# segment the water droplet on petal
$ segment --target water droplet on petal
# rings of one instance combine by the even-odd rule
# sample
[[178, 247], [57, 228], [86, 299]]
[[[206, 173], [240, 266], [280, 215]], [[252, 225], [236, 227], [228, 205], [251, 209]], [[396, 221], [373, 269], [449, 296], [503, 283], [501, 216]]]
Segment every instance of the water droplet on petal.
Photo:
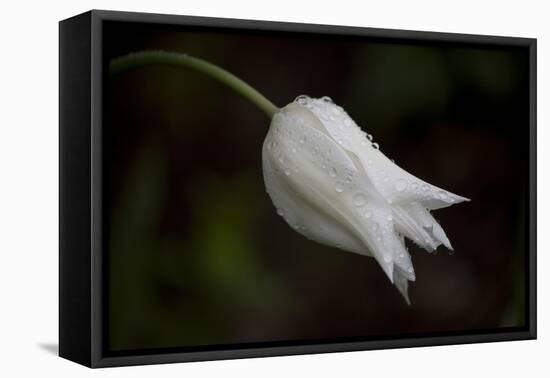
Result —
[[344, 126], [348, 127], [351, 126], [352, 123], [350, 119], [346, 118], [344, 121]]
[[407, 184], [406, 180], [402, 179], [399, 179], [396, 184], [395, 187], [397, 191], [401, 192], [405, 190], [407, 186]]
[[379, 227], [378, 223], [373, 223], [373, 225], [371, 227], [373, 231], [377, 231]]
[[393, 219], [393, 218], [390, 214], [387, 218], [387, 220], [391, 222]]
[[360, 142], [361, 147], [362, 146], [367, 146], [368, 145], [367, 141], [363, 140]]
[[332, 103], [333, 103], [333, 100], [328, 96], [325, 96], [321, 97], [321, 100], [325, 102]]
[[300, 95], [295, 98], [294, 102], [299, 104], [300, 105], [304, 105], [309, 102], [310, 98], [309, 96], [305, 95]]
[[306, 140], [306, 138], [305, 137], [301, 137], [299, 141], [300, 144], [304, 144]]
[[410, 273], [414, 272], [413, 271], [413, 269], [414, 268], [410, 267], [406, 270]]
[[445, 200], [449, 197], [448, 196], [446, 192], [441, 190], [441, 191], [438, 192], [438, 195], [441, 200]]
[[372, 212], [368, 210], [366, 212], [365, 210], [364, 216], [367, 218], [371, 218], [372, 214]]
[[379, 149], [379, 144], [377, 143], [372, 143], [372, 147], [377, 150]]
[[344, 187], [343, 183], [339, 182], [338, 181], [335, 185], [335, 191], [338, 193], [342, 193], [344, 191]]
[[367, 133], [366, 135], [368, 140], [371, 141], [373, 140], [373, 136], [372, 135]]
[[391, 263], [392, 259], [393, 259], [390, 253], [385, 253], [383, 257], [384, 261], [384, 262], [389, 263]]
[[426, 192], [430, 191], [430, 186], [427, 184], [423, 184], [422, 186], [422, 190]]
[[411, 190], [416, 191], [418, 188], [418, 183], [414, 182], [413, 181], [410, 185]]
[[366, 196], [362, 193], [356, 193], [353, 198], [353, 202], [355, 206], [359, 207], [365, 205], [366, 201]]
[[291, 174], [290, 170], [286, 169], [284, 172], [286, 176], [290, 176]]
[[329, 173], [330, 177], [331, 177], [335, 178], [337, 175], [337, 170], [333, 167], [329, 169]]
[[284, 212], [283, 209], [279, 208], [277, 208], [277, 214], [280, 216], [284, 216]]

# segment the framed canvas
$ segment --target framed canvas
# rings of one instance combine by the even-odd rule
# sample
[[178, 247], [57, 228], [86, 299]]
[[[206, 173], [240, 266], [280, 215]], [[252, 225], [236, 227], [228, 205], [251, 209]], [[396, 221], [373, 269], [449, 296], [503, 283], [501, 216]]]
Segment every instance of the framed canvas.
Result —
[[95, 10], [60, 22], [60, 184], [59, 355], [89, 367], [98, 367], [530, 339], [536, 338], [536, 39], [116, 12]]

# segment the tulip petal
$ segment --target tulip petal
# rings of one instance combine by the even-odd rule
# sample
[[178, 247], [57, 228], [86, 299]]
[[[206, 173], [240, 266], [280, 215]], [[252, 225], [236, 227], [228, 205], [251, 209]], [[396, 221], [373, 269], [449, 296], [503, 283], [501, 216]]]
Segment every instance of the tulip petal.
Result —
[[412, 305], [411, 304], [408, 293], [408, 279], [402, 274], [400, 270], [396, 270], [394, 274], [394, 279], [395, 285], [405, 300], [408, 305]]
[[341, 248], [345, 250], [360, 254], [364, 254], [364, 247], [363, 243], [350, 233], [333, 217], [327, 216], [312, 205], [301, 196], [294, 192], [293, 188], [286, 183], [286, 181], [278, 179], [276, 176], [280, 174], [274, 166], [274, 163], [265, 152], [263, 155], [263, 167], [265, 184], [268, 192], [277, 208], [278, 214], [283, 217], [292, 228], [307, 238], [318, 242], [322, 244]]
[[376, 187], [390, 203], [399, 203], [420, 202], [428, 209], [433, 210], [470, 200], [430, 184], [412, 175], [391, 161], [377, 148], [377, 144], [373, 144], [366, 134], [341, 107], [335, 104], [327, 98], [321, 99], [310, 99], [303, 103], [321, 120], [324, 127], [333, 139], [337, 141], [342, 147], [358, 156], [367, 173]]
[[469, 201], [469, 199], [455, 194], [428, 183], [412, 175], [398, 166], [389, 159], [379, 150], [368, 147], [356, 150], [357, 154], [366, 168], [367, 173], [375, 185], [385, 198], [391, 202], [396, 204], [416, 202], [420, 203], [425, 207], [431, 210], [447, 207], [465, 201]]
[[395, 272], [400, 271], [400, 274], [408, 279], [408, 280], [413, 281], [416, 279], [413, 266], [412, 264], [411, 257], [406, 248], [405, 245], [404, 237], [394, 233], [393, 241], [394, 243], [393, 249], [394, 253], [394, 259], [396, 268], [394, 272], [394, 278], [395, 276]]

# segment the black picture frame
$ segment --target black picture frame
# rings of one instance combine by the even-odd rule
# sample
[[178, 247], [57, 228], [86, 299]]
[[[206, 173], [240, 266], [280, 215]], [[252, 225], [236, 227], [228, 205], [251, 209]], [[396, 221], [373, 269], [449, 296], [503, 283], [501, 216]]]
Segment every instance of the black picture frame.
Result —
[[[536, 335], [536, 45], [536, 39], [365, 28], [213, 18], [93, 10], [62, 21], [59, 25], [59, 125], [60, 213], [59, 236], [59, 356], [90, 367], [101, 367], [288, 355], [456, 344], [535, 339]], [[139, 354], [105, 354], [104, 344], [102, 225], [102, 87], [104, 78], [102, 55], [102, 26], [105, 21], [133, 22], [274, 31], [318, 33], [343, 36], [364, 36], [398, 40], [430, 41], [440, 43], [459, 43], [522, 47], [528, 50], [530, 71], [529, 181], [529, 213], [527, 217], [527, 244], [526, 327], [504, 331], [500, 329], [427, 335], [402, 338], [379, 338], [350, 340], [345, 342], [283, 343], [269, 343], [154, 351], [143, 351]]]

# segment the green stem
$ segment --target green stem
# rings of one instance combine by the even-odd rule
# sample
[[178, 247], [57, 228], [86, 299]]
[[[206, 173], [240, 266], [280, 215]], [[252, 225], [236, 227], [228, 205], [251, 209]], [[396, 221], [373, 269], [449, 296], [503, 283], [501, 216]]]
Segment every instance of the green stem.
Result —
[[258, 107], [271, 118], [275, 112], [279, 110], [275, 105], [260, 93], [248, 84], [231, 73], [213, 64], [198, 58], [193, 57], [186, 54], [160, 51], [142, 51], [144, 52], [133, 53], [113, 59], [110, 64], [109, 70], [111, 74], [118, 74], [133, 69], [148, 66], [156, 66], [161, 65], [188, 68], [204, 74], [226, 85]]

